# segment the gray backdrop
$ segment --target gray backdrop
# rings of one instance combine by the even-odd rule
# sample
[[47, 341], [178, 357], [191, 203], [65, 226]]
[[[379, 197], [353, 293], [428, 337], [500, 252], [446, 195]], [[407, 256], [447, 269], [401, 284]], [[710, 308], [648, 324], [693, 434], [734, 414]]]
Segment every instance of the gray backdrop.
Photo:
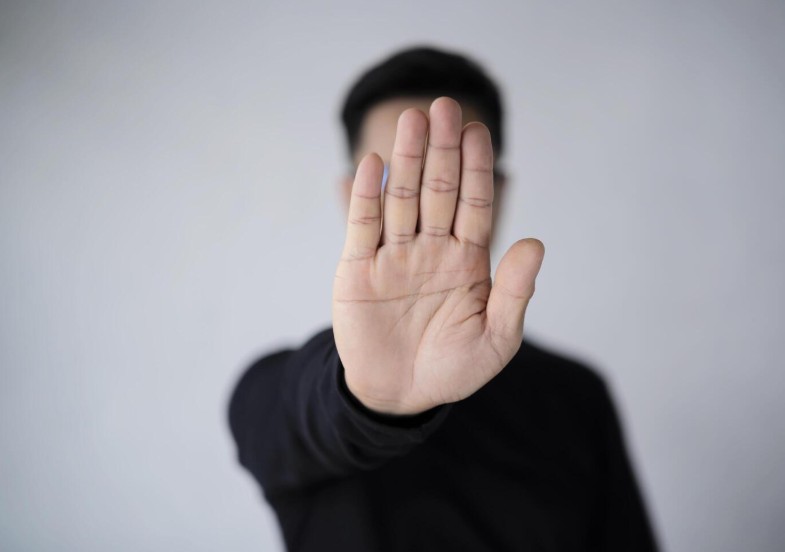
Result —
[[494, 259], [517, 237], [539, 236], [548, 251], [527, 321], [528, 335], [589, 361], [609, 378], [623, 414], [629, 442], [663, 544], [671, 551], [776, 551], [785, 539], [785, 415], [783, 363], [779, 347], [783, 337], [785, 122], [785, 10], [782, 2], [462, 2], [212, 2], [2, 2], [0, 19], [0, 549], [18, 551], [282, 550], [276, 521], [252, 480], [236, 464], [225, 418], [228, 394], [241, 370], [257, 355], [284, 344], [296, 345], [329, 322], [332, 275], [344, 235], [335, 182], [346, 168], [336, 112], [347, 82], [362, 68], [397, 47], [422, 41], [472, 52], [503, 83], [509, 115], [509, 154], [503, 162], [514, 178]]

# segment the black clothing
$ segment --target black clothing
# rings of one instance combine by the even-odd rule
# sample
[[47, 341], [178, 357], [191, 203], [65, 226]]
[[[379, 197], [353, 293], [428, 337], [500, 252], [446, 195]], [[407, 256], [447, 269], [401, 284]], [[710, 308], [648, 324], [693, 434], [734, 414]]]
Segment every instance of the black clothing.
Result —
[[548, 352], [525, 341], [516, 356], [500, 374], [467, 399], [414, 416], [400, 417], [381, 415], [365, 408], [347, 389], [331, 328], [316, 335], [300, 349], [283, 351], [261, 358], [248, 369], [237, 385], [230, 404], [230, 424], [238, 449], [239, 462], [254, 475], [277, 514], [289, 551], [393, 552], [440, 551], [593, 551], [646, 552], [655, 549], [653, 536], [628, 458], [614, 408], [604, 382], [588, 368]]

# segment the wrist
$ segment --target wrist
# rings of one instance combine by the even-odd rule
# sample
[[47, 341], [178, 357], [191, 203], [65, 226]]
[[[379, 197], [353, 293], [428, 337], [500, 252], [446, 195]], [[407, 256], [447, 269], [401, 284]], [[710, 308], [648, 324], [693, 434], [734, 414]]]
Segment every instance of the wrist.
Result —
[[348, 393], [357, 404], [367, 411], [374, 415], [389, 418], [411, 418], [427, 412], [429, 408], [415, 408], [408, 406], [396, 401], [381, 399], [376, 399], [356, 388], [344, 372], [343, 377], [344, 384]]

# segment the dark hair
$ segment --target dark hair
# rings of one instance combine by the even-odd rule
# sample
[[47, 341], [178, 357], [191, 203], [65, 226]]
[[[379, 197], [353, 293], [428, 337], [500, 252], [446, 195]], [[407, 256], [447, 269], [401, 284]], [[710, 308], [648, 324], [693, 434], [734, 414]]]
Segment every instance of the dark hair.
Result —
[[340, 116], [345, 129], [350, 155], [354, 153], [358, 144], [360, 128], [368, 111], [377, 104], [385, 100], [398, 97], [428, 97], [449, 96], [478, 110], [483, 122], [488, 126], [496, 156], [500, 156], [502, 149], [502, 107], [499, 89], [477, 63], [459, 54], [446, 52], [430, 47], [415, 47], [398, 52], [365, 72], [349, 90]]

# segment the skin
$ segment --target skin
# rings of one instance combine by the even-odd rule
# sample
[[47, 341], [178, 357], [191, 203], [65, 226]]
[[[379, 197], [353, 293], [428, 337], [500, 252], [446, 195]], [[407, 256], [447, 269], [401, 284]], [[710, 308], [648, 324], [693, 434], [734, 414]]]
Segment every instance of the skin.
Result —
[[[490, 248], [494, 216], [493, 153], [489, 131], [481, 122], [466, 123], [477, 115], [467, 108], [465, 115], [456, 101], [442, 97], [429, 104], [425, 99], [396, 99], [378, 105], [366, 116], [357, 153], [357, 170], [348, 195], [347, 235], [333, 287], [333, 325], [335, 340], [349, 390], [369, 409], [389, 415], [412, 415], [468, 397], [498, 374], [520, 348], [524, 317], [544, 254], [543, 244], [534, 238], [516, 241], [502, 258], [493, 281], [490, 276]], [[390, 176], [382, 197], [381, 180], [385, 161], [390, 163]]]
[[[415, 108], [427, 114], [434, 98], [420, 97], [403, 97], [391, 99], [381, 102], [369, 110], [364, 119], [359, 136], [358, 144], [353, 156], [353, 164], [356, 169], [363, 157], [370, 153], [377, 153], [383, 160], [385, 164], [389, 164], [393, 149], [398, 119], [406, 109]], [[500, 207], [503, 203], [503, 194], [507, 178], [502, 174], [497, 174], [494, 184], [493, 223], [494, 230], [501, 214]], [[348, 212], [354, 175], [347, 175], [341, 182], [340, 189], [341, 201], [346, 212]], [[478, 110], [470, 105], [462, 105], [462, 122], [464, 126], [473, 121], [482, 121]]]

